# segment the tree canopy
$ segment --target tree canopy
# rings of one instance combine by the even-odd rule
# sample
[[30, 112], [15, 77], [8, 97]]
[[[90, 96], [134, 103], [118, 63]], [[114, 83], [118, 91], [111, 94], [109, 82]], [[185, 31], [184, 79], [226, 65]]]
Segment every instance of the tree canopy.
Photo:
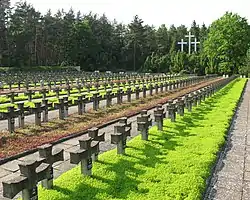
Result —
[[[76, 12], [71, 8], [69, 11], [59, 10], [53, 15], [50, 10], [43, 15], [30, 4], [26, 2], [21, 1], [12, 8], [10, 6], [10, 0], [2, 0], [0, 3], [0, 66], [28, 67], [31, 66], [81, 66], [82, 70], [91, 71], [97, 70], [102, 71], [133, 71], [158, 72], [183, 72], [203, 74], [205, 73], [235, 73], [239, 71], [242, 73], [246, 71], [244, 66], [247, 66], [247, 53], [249, 42], [249, 26], [245, 18], [241, 18], [238, 14], [227, 13], [221, 18], [212, 23], [211, 27], [208, 27], [204, 24], [198, 25], [194, 19], [189, 28], [184, 25], [177, 26], [173, 25], [169, 27], [163, 24], [159, 27], [155, 27], [147, 24], [136, 14], [129, 24], [120, 23], [115, 20], [108, 19], [105, 14], [100, 16], [94, 13], [82, 14], [80, 11]], [[177, 44], [188, 34], [189, 30], [201, 43], [197, 46], [198, 51], [188, 55], [188, 45], [184, 45], [184, 52], [180, 52], [180, 45]]]
[[209, 30], [208, 36], [204, 43], [204, 51], [207, 56], [209, 60], [209, 67], [208, 72], [223, 73], [231, 74], [236, 73], [241, 66], [245, 64], [244, 62], [249, 46], [250, 39], [249, 34], [249, 26], [246, 19], [241, 17], [237, 14], [235, 14], [228, 12], [219, 19], [213, 22]]

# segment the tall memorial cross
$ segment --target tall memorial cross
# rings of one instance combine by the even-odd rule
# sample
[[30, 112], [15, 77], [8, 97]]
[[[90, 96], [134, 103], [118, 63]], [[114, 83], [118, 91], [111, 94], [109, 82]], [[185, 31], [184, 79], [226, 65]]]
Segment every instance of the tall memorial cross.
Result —
[[183, 39], [180, 40], [182, 41], [177, 43], [180, 45], [181, 45], [181, 52], [185, 51], [184, 50], [184, 45], [186, 45], [188, 43], [183, 41], [185, 40]]
[[190, 31], [189, 31], [188, 35], [185, 35], [186, 39], [187, 37], [189, 41], [188, 43], [189, 47], [189, 54], [191, 54], [191, 38], [195, 37], [196, 36], [192, 35]]
[[193, 44], [194, 44], [194, 51], [197, 52], [197, 44], [200, 44], [200, 42], [198, 42], [196, 37], [195, 36], [195, 41], [190, 43]]

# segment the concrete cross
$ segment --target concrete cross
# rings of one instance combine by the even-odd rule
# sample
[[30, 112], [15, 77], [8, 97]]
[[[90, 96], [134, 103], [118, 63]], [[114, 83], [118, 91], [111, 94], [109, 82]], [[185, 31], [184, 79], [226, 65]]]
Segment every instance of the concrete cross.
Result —
[[105, 96], [104, 97], [106, 100], [106, 107], [110, 107], [112, 104], [112, 100], [115, 95], [115, 94], [112, 93], [112, 90], [107, 90]]
[[[100, 142], [105, 141], [105, 132], [101, 133], [99, 133], [99, 129], [95, 127], [94, 127], [90, 129], [88, 129], [88, 135], [91, 139], [92, 138], [93, 141], [98, 141]], [[99, 147], [98, 145], [97, 151], [93, 154], [92, 155], [92, 159], [93, 161], [97, 161], [98, 159], [98, 155], [100, 151], [99, 148]]]
[[168, 100], [167, 107], [168, 112], [168, 116], [171, 120], [171, 122], [175, 122], [176, 118], [176, 103], [172, 101], [174, 100]]
[[17, 117], [18, 116], [20, 111], [19, 110], [15, 110], [14, 106], [11, 106], [7, 108], [8, 110], [8, 112], [4, 113], [1, 114], [5, 117], [3, 118], [7, 118], [8, 122], [8, 131], [11, 133], [13, 133], [15, 128], [15, 117]]
[[53, 169], [52, 165], [57, 162], [59, 161], [63, 161], [64, 160], [63, 155], [63, 149], [55, 149], [52, 153], [52, 145], [50, 144], [45, 144], [45, 145], [38, 147], [39, 154], [40, 160], [38, 161], [41, 161], [45, 163], [49, 164], [49, 169], [50, 175], [48, 179], [44, 179], [42, 182], [42, 187], [46, 188], [47, 189], [52, 189], [53, 187], [53, 180], [54, 176], [53, 173]]
[[152, 119], [150, 119], [150, 114], [148, 114], [147, 110], [143, 110], [142, 112], [141, 110], [141, 115], [138, 117], [137, 118], [138, 131], [141, 131], [141, 136], [142, 140], [148, 140], [148, 131], [150, 126], [152, 126]]
[[49, 104], [48, 99], [43, 99], [42, 102], [43, 107], [44, 105], [43, 116], [43, 122], [48, 122], [48, 113], [49, 107], [52, 107], [52, 103], [50, 103]]
[[81, 162], [81, 173], [84, 175], [91, 176], [92, 174], [92, 154], [96, 153], [98, 151], [99, 147], [99, 142], [95, 141], [92, 141], [92, 138], [88, 137], [86, 137], [79, 140], [80, 145], [80, 149], [77, 150], [73, 152], [70, 152], [70, 163], [73, 164], [79, 164], [77, 163]]
[[192, 35], [190, 31], [189, 31], [188, 35], [185, 35], [186, 39], [187, 37], [189, 41], [188, 43], [189, 47], [189, 54], [191, 54], [191, 38], [195, 37], [196, 36]]
[[48, 92], [49, 91], [45, 88], [44, 88], [38, 92], [41, 94], [42, 94], [42, 99], [45, 100], [46, 99], [46, 95]]
[[114, 132], [115, 133], [111, 134], [111, 143], [117, 145], [117, 154], [125, 154], [126, 142], [127, 136], [129, 136], [131, 131], [131, 125], [127, 124], [122, 118], [121, 121], [121, 122], [117, 123], [119, 124], [114, 127]]
[[35, 125], [37, 126], [41, 126], [41, 114], [45, 108], [45, 106], [40, 104], [42, 103], [40, 102], [35, 102], [35, 104], [34, 102], [35, 106], [34, 108], [30, 108], [31, 112], [35, 114]]
[[68, 117], [68, 112], [69, 108], [72, 103], [72, 100], [68, 100], [70, 99], [67, 97], [63, 97], [64, 103], [64, 117], [68, 118], [66, 117]]
[[196, 37], [195, 36], [195, 41], [190, 43], [193, 44], [194, 44], [194, 51], [197, 52], [197, 44], [200, 44], [200, 42], [198, 42]]
[[183, 39], [180, 40], [182, 41], [177, 43], [180, 45], [181, 45], [181, 52], [185, 51], [184, 50], [184, 45], [186, 45], [188, 43], [183, 41], [185, 40]]
[[25, 200], [38, 200], [37, 187], [37, 183], [40, 181], [49, 177], [49, 164], [43, 163], [36, 161], [26, 161], [23, 163], [19, 164], [20, 171], [20, 175], [13, 179], [6, 181], [3, 182], [3, 196], [7, 198], [13, 199], [21, 190], [22, 192], [22, 199]]
[[164, 110], [164, 109], [161, 104], [159, 104], [154, 111], [155, 122], [157, 123], [158, 130], [162, 131], [163, 129], [163, 120], [166, 116], [166, 114]]
[[24, 128], [24, 122], [25, 114], [24, 116], [25, 111], [28, 111], [29, 109], [29, 107], [24, 107], [24, 103], [22, 102], [23, 103], [18, 103], [19, 115], [18, 116], [19, 128]]
[[78, 115], [82, 115], [85, 111], [85, 108], [86, 104], [85, 106], [86, 99], [85, 95], [78, 96], [78, 99], [76, 100], [78, 107]]
[[142, 88], [143, 98], [146, 98], [147, 92], [147, 86], [145, 85], [144, 84]]
[[131, 96], [132, 92], [131, 87], [128, 87], [126, 91], [127, 99], [128, 102], [131, 102]]
[[123, 91], [120, 89], [118, 89], [116, 94], [117, 100], [117, 104], [122, 104], [123, 100]]
[[14, 104], [15, 98], [16, 96], [17, 98], [18, 94], [14, 92], [12, 92], [6, 95], [9, 99], [10, 97], [10, 103], [13, 104]]
[[93, 103], [93, 110], [96, 111], [99, 109], [99, 103], [102, 98], [99, 94], [100, 93], [94, 93], [92, 97], [90, 98]]
[[61, 97], [58, 101], [60, 102], [56, 103], [55, 104], [56, 108], [58, 108], [59, 112], [59, 118], [60, 120], [64, 120], [65, 116], [65, 115], [64, 111], [65, 113], [64, 105], [64, 99], [62, 98]]
[[180, 116], [184, 116], [184, 107], [185, 109], [184, 99], [181, 97], [179, 97], [177, 101], [177, 112]]
[[56, 98], [59, 98], [60, 92], [63, 90], [61, 88], [57, 87], [55, 87], [55, 89], [54, 87], [52, 91], [56, 93]]
[[24, 96], [28, 96], [28, 101], [31, 102], [32, 100], [32, 95], [36, 94], [35, 93], [35, 92], [31, 90], [27, 90], [24, 94], [26, 95]]
[[140, 99], [139, 98], [140, 92], [140, 87], [138, 86], [136, 86], [135, 91], [136, 96], [136, 100]]
[[81, 91], [83, 87], [82, 84], [78, 83], [76, 86], [77, 91], [78, 89], [78, 94], [81, 94]]

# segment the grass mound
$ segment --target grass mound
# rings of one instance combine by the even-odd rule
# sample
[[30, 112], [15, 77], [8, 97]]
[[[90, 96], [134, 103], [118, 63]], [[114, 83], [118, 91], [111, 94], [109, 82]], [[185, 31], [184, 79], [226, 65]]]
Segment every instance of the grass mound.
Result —
[[93, 177], [83, 177], [80, 173], [80, 168], [77, 167], [65, 173], [56, 180], [54, 190], [46, 190], [39, 187], [39, 200], [71, 200], [128, 199], [144, 200], [149, 199], [167, 200], [172, 199], [176, 200], [181, 199], [187, 199], [191, 200], [200, 199], [206, 186], [206, 180], [210, 173], [211, 167], [215, 161], [217, 153], [224, 142], [226, 133], [239, 98], [246, 80], [241, 79], [231, 83], [214, 96], [198, 107], [193, 109], [192, 113], [185, 113], [184, 117], [177, 117], [177, 122], [172, 123], [168, 120], [164, 120], [164, 131], [157, 131], [156, 127], [150, 128], [150, 136], [147, 142], [141, 140], [139, 136], [131, 140], [128, 144], [129, 148], [126, 149], [127, 156], [120, 156], [116, 155], [116, 149], [100, 155], [98, 162], [94, 163], [93, 172]]

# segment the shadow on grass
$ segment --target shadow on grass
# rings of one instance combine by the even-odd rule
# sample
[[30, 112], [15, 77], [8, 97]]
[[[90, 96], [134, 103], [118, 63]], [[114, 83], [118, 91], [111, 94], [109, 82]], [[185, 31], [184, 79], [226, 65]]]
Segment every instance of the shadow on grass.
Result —
[[[205, 105], [203, 102], [200, 106], [194, 107], [193, 112], [186, 112], [184, 116], [180, 120], [173, 123], [173, 127], [171, 127], [164, 125], [165, 133], [168, 134], [172, 134], [172, 137], [177, 136], [186, 137], [194, 135], [192, 134], [188, 131], [189, 127], [204, 127], [200, 121], [205, 120], [207, 114], [211, 112], [215, 109], [217, 108], [217, 102], [224, 96], [229, 93], [229, 92], [232, 87], [225, 87], [220, 93], [216, 93], [216, 94], [205, 101]], [[173, 129], [176, 131], [169, 131], [169, 129]], [[232, 86], [237, 82], [235, 82], [230, 86]]]
[[[172, 132], [167, 130], [171, 127], [165, 126], [163, 131], [155, 135], [154, 130], [150, 135], [150, 141], [144, 142], [143, 147], [137, 147], [133, 146], [128, 143], [127, 154], [119, 157], [118, 161], [115, 163], [111, 163], [104, 161], [96, 161], [101, 165], [105, 165], [105, 170], [110, 171], [115, 174], [111, 178], [100, 176], [94, 172], [92, 178], [100, 182], [105, 183], [105, 188], [95, 187], [88, 184], [78, 184], [73, 191], [61, 187], [55, 186], [55, 190], [68, 196], [63, 200], [76, 200], [87, 199], [96, 200], [101, 199], [99, 195], [101, 192], [110, 198], [121, 199], [126, 199], [131, 192], [140, 194], [144, 194], [149, 192], [148, 188], [141, 189], [138, 187], [141, 182], [137, 177], [141, 175], [146, 174], [148, 169], [153, 168], [158, 164], [167, 163], [164, 158], [167, 156], [167, 152], [175, 150], [178, 146], [182, 145], [174, 140], [175, 137], [190, 137], [194, 135], [187, 130], [192, 127], [203, 127], [203, 125], [199, 123], [200, 120], [204, 120], [207, 114], [216, 108], [216, 104], [220, 99], [220, 98], [228, 93], [231, 87], [227, 87], [221, 92], [206, 100], [206, 105], [202, 104], [194, 110], [194, 112], [187, 114], [174, 124], [172, 128], [171, 126]], [[156, 182], [161, 180], [155, 180], [152, 178], [151, 182]]]

